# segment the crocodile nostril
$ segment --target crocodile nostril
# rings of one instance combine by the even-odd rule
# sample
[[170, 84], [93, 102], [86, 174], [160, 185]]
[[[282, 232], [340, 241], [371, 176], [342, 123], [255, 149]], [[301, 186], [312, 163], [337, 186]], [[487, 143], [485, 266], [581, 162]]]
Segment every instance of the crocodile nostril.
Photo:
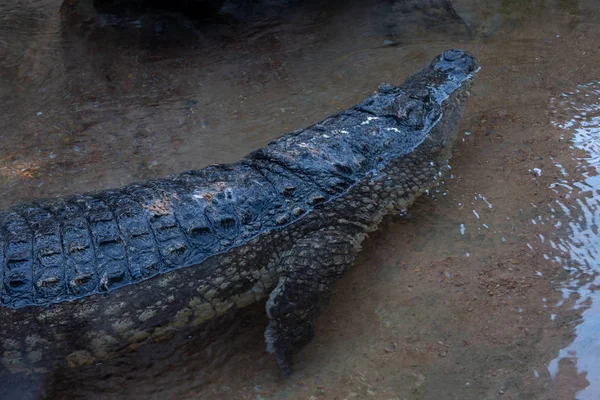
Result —
[[445, 51], [442, 56], [444, 60], [449, 61], [455, 61], [462, 57], [464, 55], [464, 51], [457, 49], [452, 49]]

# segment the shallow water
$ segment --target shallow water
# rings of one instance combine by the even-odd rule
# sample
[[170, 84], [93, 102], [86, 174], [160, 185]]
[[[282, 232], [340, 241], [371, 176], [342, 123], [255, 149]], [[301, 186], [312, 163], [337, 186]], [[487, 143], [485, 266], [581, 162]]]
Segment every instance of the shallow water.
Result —
[[[564, 283], [562, 288], [564, 299], [569, 298], [573, 295], [579, 295], [574, 308], [583, 307], [582, 320], [575, 330], [576, 338], [565, 348], [561, 349], [558, 356], [549, 364], [549, 370], [553, 377], [557, 374], [557, 364], [563, 359], [567, 359], [576, 364], [578, 372], [587, 374], [589, 385], [576, 396], [581, 399], [596, 399], [600, 390], [600, 310], [598, 306], [600, 299], [596, 290], [600, 282], [598, 260], [600, 245], [598, 230], [600, 182], [596, 172], [600, 164], [600, 81], [579, 85], [571, 91], [551, 100], [555, 113], [561, 113], [553, 123], [560, 128], [570, 133], [574, 132], [572, 140], [574, 147], [585, 151], [585, 155], [578, 159], [577, 168], [583, 172], [581, 181], [563, 179], [568, 177], [568, 171], [561, 171], [563, 176], [555, 186], [557, 192], [576, 199], [577, 204], [574, 208], [584, 217], [569, 221], [568, 237], [559, 239], [557, 246], [566, 258], [566, 262], [558, 262], [571, 272], [575, 282]], [[568, 215], [572, 212], [567, 207], [561, 211]]]
[[598, 272], [600, 200], [600, 67], [600, 4], [593, 0], [519, 1], [453, 1], [453, 7], [412, 8], [400, 1], [291, 2], [283, 9], [267, 1], [260, 10], [226, 4], [222, 16], [196, 23], [177, 16], [167, 20], [138, 19], [115, 26], [110, 18], [100, 17], [79, 3], [60, 12], [61, 0], [0, 0], [0, 188], [0, 208], [36, 198], [107, 188], [236, 159], [285, 132], [308, 125], [366, 98], [381, 82], [399, 83], [447, 47], [462, 47], [474, 53], [482, 64], [455, 148], [452, 170], [440, 187], [421, 200], [405, 215], [390, 218], [367, 242], [354, 268], [340, 282], [331, 303], [320, 319], [315, 340], [298, 355], [293, 376], [283, 381], [273, 359], [264, 352], [264, 319], [257, 308], [207, 349], [194, 345], [193, 338], [156, 358], [151, 367], [112, 363], [97, 366], [85, 379], [54, 385], [49, 380], [26, 385], [51, 388], [52, 398], [428, 399], [600, 399], [600, 305]]

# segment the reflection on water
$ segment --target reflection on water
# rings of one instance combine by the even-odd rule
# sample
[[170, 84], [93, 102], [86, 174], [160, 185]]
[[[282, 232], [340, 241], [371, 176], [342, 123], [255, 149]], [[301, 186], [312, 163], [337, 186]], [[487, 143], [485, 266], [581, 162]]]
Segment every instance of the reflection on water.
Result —
[[[561, 115], [555, 125], [573, 135], [572, 142], [576, 148], [585, 151], [586, 155], [578, 159], [578, 168], [584, 181], [569, 181], [567, 172], [560, 166], [563, 177], [556, 185], [557, 189], [565, 191], [567, 196], [576, 198], [575, 202], [571, 202], [573, 209], [578, 212], [579, 217], [571, 219], [568, 225], [568, 237], [559, 240], [559, 244], [554, 246], [557, 250], [561, 250], [566, 258], [565, 267], [570, 269], [574, 279], [563, 287], [564, 296], [579, 295], [574, 307], [584, 307], [580, 322], [575, 331], [576, 338], [568, 347], [561, 350], [559, 356], [550, 363], [549, 370], [553, 377], [557, 375], [559, 362], [564, 359], [575, 360], [578, 371], [586, 373], [589, 386], [577, 394], [578, 399], [597, 399], [600, 393], [600, 294], [597, 290], [600, 286], [600, 237], [599, 233], [600, 219], [600, 170], [600, 81], [580, 85], [573, 91], [552, 100], [553, 112]], [[564, 213], [570, 215], [571, 209], [562, 203], [558, 203]]]

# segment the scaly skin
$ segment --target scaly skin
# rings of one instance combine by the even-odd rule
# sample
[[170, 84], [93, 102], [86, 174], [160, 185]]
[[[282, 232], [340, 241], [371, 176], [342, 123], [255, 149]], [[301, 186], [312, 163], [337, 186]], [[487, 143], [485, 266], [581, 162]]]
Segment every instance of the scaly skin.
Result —
[[316, 318], [340, 275], [351, 265], [363, 239], [389, 213], [404, 209], [435, 183], [446, 169], [451, 147], [477, 63], [471, 55], [459, 50], [449, 50], [398, 88], [387, 83], [360, 104], [312, 126], [283, 136], [232, 165], [218, 165], [155, 181], [102, 192], [17, 206], [0, 213], [0, 383], [13, 373], [49, 372], [57, 368], [85, 366], [138, 348], [145, 343], [205, 329], [215, 318], [265, 298], [270, 323], [265, 333], [267, 346], [287, 375], [291, 370], [291, 356], [310, 340]]

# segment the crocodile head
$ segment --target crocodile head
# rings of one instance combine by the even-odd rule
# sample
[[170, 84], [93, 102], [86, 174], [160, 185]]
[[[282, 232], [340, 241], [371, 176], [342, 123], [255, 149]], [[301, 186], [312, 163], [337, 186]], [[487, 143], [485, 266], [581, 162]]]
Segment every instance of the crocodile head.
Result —
[[402, 86], [405, 92], [395, 98], [395, 104], [398, 104], [397, 111], [398, 117], [403, 118], [416, 134], [429, 143], [432, 154], [436, 160], [444, 159], [449, 157], [448, 151], [455, 138], [459, 118], [470, 94], [469, 90], [475, 75], [479, 70], [478, 62], [471, 54], [463, 50], [455, 49], [450, 49], [437, 56], [427, 68], [407, 79]]

